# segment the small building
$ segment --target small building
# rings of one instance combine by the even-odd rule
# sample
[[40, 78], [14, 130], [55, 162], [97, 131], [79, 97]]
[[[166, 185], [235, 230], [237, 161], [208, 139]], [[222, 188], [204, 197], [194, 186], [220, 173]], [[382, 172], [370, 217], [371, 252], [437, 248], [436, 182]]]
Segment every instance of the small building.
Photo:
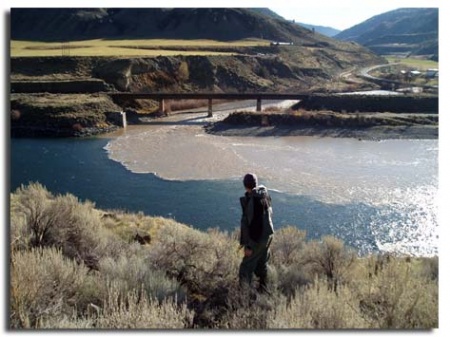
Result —
[[438, 73], [439, 73], [438, 69], [434, 68], [432, 69], [427, 69], [425, 75], [426, 78], [433, 78], [438, 77]]
[[275, 41], [271, 41], [270, 45], [272, 46], [285, 45], [293, 45], [293, 42], [289, 42]]

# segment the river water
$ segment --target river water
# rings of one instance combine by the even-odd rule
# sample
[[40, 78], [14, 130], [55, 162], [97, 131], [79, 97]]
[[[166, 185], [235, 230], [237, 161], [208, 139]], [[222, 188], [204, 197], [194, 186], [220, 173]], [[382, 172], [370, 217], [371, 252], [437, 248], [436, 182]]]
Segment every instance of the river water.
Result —
[[[205, 134], [201, 128], [207, 121], [204, 114], [177, 114], [165, 119], [150, 121], [146, 125], [132, 126], [111, 137], [78, 140], [68, 139], [12, 139], [11, 144], [11, 191], [27, 181], [39, 181], [54, 193], [72, 193], [83, 199], [94, 201], [99, 208], [121, 209], [172, 218], [200, 229], [218, 227], [224, 230], [232, 230], [238, 227], [240, 218], [239, 197], [243, 192], [241, 180], [245, 173], [254, 171], [271, 191], [274, 209], [274, 222], [276, 227], [293, 225], [307, 231], [308, 238], [319, 238], [324, 235], [333, 235], [340, 238], [363, 254], [374, 251], [392, 251], [414, 255], [429, 256], [438, 254], [437, 196], [438, 186], [438, 140], [389, 140], [376, 142], [342, 138], [298, 137], [224, 137]], [[224, 113], [215, 113], [216, 119], [223, 118]]]

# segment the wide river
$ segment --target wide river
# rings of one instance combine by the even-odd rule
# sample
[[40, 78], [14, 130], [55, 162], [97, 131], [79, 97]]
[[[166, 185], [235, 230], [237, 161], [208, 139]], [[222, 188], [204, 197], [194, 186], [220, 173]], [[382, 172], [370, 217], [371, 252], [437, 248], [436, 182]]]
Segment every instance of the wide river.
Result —
[[[81, 199], [94, 201], [99, 208], [119, 209], [172, 218], [200, 229], [215, 227], [231, 231], [239, 226], [240, 215], [239, 196], [243, 194], [242, 177], [246, 172], [255, 172], [260, 178], [260, 182], [268, 187], [272, 194], [275, 227], [294, 225], [307, 231], [308, 238], [319, 238], [324, 235], [333, 235], [340, 238], [363, 254], [374, 251], [391, 251], [423, 256], [438, 255], [437, 193], [438, 189], [438, 140], [408, 140], [362, 141], [344, 138], [296, 137], [221, 137], [204, 133], [202, 127], [207, 121], [204, 114], [178, 114], [142, 125], [129, 127], [125, 130], [107, 137], [88, 139], [12, 139], [11, 144], [11, 191], [30, 181], [39, 181], [54, 193], [73, 193]], [[217, 112], [214, 119], [221, 119], [225, 112]]]

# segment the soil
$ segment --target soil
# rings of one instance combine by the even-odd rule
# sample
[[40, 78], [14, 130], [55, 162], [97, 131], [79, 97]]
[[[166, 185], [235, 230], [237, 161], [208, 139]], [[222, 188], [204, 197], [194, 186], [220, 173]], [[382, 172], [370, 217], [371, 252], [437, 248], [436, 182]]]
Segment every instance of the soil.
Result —
[[205, 131], [210, 134], [225, 136], [247, 136], [251, 137], [270, 136], [280, 137], [281, 136], [305, 136], [328, 137], [354, 138], [362, 140], [372, 140], [376, 141], [390, 139], [438, 139], [438, 127], [426, 125], [422, 126], [379, 126], [363, 128], [335, 127], [307, 127], [273, 126], [241, 126], [221, 123], [219, 124], [209, 125], [205, 127]]
[[[253, 137], [272, 136], [304, 136], [356, 138], [362, 140], [411, 139], [438, 139], [438, 115], [421, 114], [370, 113], [362, 116], [349, 113], [338, 113], [327, 111], [313, 112], [304, 112], [297, 115], [288, 112], [269, 114], [265, 113], [257, 114], [249, 112], [235, 113], [221, 121], [211, 123], [205, 126], [205, 132], [216, 135], [225, 136], [249, 136]], [[262, 116], [270, 116], [266, 120], [271, 122], [264, 125], [254, 122], [263, 120]]]

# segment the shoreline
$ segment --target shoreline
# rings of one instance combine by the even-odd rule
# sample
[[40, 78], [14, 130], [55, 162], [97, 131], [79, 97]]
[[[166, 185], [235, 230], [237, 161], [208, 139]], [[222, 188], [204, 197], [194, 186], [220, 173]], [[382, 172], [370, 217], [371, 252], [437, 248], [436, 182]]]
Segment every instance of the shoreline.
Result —
[[233, 125], [219, 122], [204, 127], [206, 133], [211, 135], [222, 136], [255, 137], [283, 137], [304, 136], [321, 137], [344, 138], [354, 138], [360, 140], [367, 140], [378, 141], [392, 139], [408, 139], [415, 140], [438, 139], [438, 127], [426, 125], [424, 126], [377, 126], [361, 128], [339, 127], [303, 127], [282, 125], [274, 126], [261, 126]]

